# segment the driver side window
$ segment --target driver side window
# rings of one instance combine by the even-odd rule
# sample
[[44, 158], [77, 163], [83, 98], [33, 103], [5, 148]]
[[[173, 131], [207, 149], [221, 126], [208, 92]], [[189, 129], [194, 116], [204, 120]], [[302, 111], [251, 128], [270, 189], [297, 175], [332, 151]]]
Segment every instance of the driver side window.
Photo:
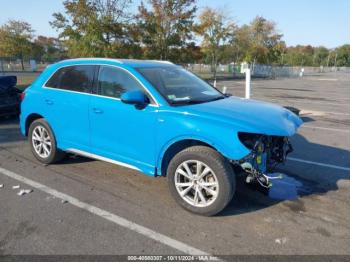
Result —
[[98, 81], [98, 94], [104, 96], [118, 98], [120, 98], [123, 93], [127, 91], [136, 90], [143, 90], [139, 82], [135, 79], [129, 74], [123, 70], [112, 67], [106, 66], [101, 66], [99, 70]]

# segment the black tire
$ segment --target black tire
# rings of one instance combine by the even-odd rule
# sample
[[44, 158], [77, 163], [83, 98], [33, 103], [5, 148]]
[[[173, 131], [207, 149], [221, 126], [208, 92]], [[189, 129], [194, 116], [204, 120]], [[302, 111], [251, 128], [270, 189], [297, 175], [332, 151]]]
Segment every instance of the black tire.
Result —
[[[28, 135], [28, 139], [30, 146], [31, 150], [33, 154], [37, 160], [44, 164], [52, 164], [57, 162], [63, 159], [66, 153], [62, 151], [57, 148], [57, 142], [54, 134], [51, 128], [47, 122], [43, 119], [38, 119], [31, 123], [31, 124], [29, 128]], [[48, 156], [44, 158], [39, 155], [34, 148], [33, 141], [32, 142], [33, 133], [34, 129], [39, 126], [40, 126], [46, 129], [51, 140], [51, 150]]]
[[[167, 169], [167, 178], [170, 191], [172, 195], [180, 206], [193, 213], [205, 216], [212, 216], [223, 210], [232, 199], [235, 191], [236, 183], [236, 178], [233, 170], [228, 160], [212, 148], [204, 146], [194, 146], [187, 148], [175, 155], [172, 160], [171, 160]], [[217, 179], [218, 185], [218, 191], [216, 199], [209, 205], [200, 207], [192, 205], [184, 200], [180, 195], [175, 186], [175, 173], [178, 167], [184, 162], [190, 160], [198, 160], [202, 162], [212, 169]]]

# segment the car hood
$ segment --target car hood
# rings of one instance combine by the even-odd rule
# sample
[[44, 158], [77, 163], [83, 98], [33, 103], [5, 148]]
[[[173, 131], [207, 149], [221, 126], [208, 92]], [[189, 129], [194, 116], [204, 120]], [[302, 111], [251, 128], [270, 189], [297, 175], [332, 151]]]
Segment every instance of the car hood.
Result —
[[197, 104], [186, 106], [187, 113], [218, 120], [224, 121], [236, 127], [237, 131], [279, 136], [290, 136], [294, 135], [299, 127], [303, 122], [299, 117], [290, 111], [280, 106], [273, 104], [255, 100], [235, 97], [229, 97], [224, 99], [214, 101], [206, 103]]

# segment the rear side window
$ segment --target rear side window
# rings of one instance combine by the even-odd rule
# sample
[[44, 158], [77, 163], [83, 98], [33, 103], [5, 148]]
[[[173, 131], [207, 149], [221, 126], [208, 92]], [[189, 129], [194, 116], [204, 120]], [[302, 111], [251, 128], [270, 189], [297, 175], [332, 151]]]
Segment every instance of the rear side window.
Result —
[[72, 66], [64, 67], [55, 72], [55, 73], [48, 81], [45, 86], [47, 87], [60, 89], [73, 91], [86, 93], [90, 93], [93, 81], [94, 70], [95, 66], [89, 65], [81, 65], [77, 66]]
[[124, 92], [134, 90], [142, 90], [142, 88], [138, 81], [128, 73], [122, 70], [113, 67], [105, 66], [101, 66], [99, 71], [98, 82], [98, 87], [99, 91], [98, 91], [100, 95], [105, 96], [119, 98]]

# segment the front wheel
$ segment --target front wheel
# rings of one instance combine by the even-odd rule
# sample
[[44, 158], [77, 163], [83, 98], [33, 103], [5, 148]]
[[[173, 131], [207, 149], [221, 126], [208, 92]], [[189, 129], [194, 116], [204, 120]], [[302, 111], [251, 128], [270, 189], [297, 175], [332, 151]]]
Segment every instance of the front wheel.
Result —
[[206, 216], [212, 216], [224, 209], [231, 200], [234, 194], [235, 188], [235, 176], [232, 168], [229, 162], [223, 156], [213, 149], [205, 146], [192, 146], [178, 153], [170, 162], [167, 171], [168, 183], [171, 193], [175, 199], [182, 207], [191, 212]]

